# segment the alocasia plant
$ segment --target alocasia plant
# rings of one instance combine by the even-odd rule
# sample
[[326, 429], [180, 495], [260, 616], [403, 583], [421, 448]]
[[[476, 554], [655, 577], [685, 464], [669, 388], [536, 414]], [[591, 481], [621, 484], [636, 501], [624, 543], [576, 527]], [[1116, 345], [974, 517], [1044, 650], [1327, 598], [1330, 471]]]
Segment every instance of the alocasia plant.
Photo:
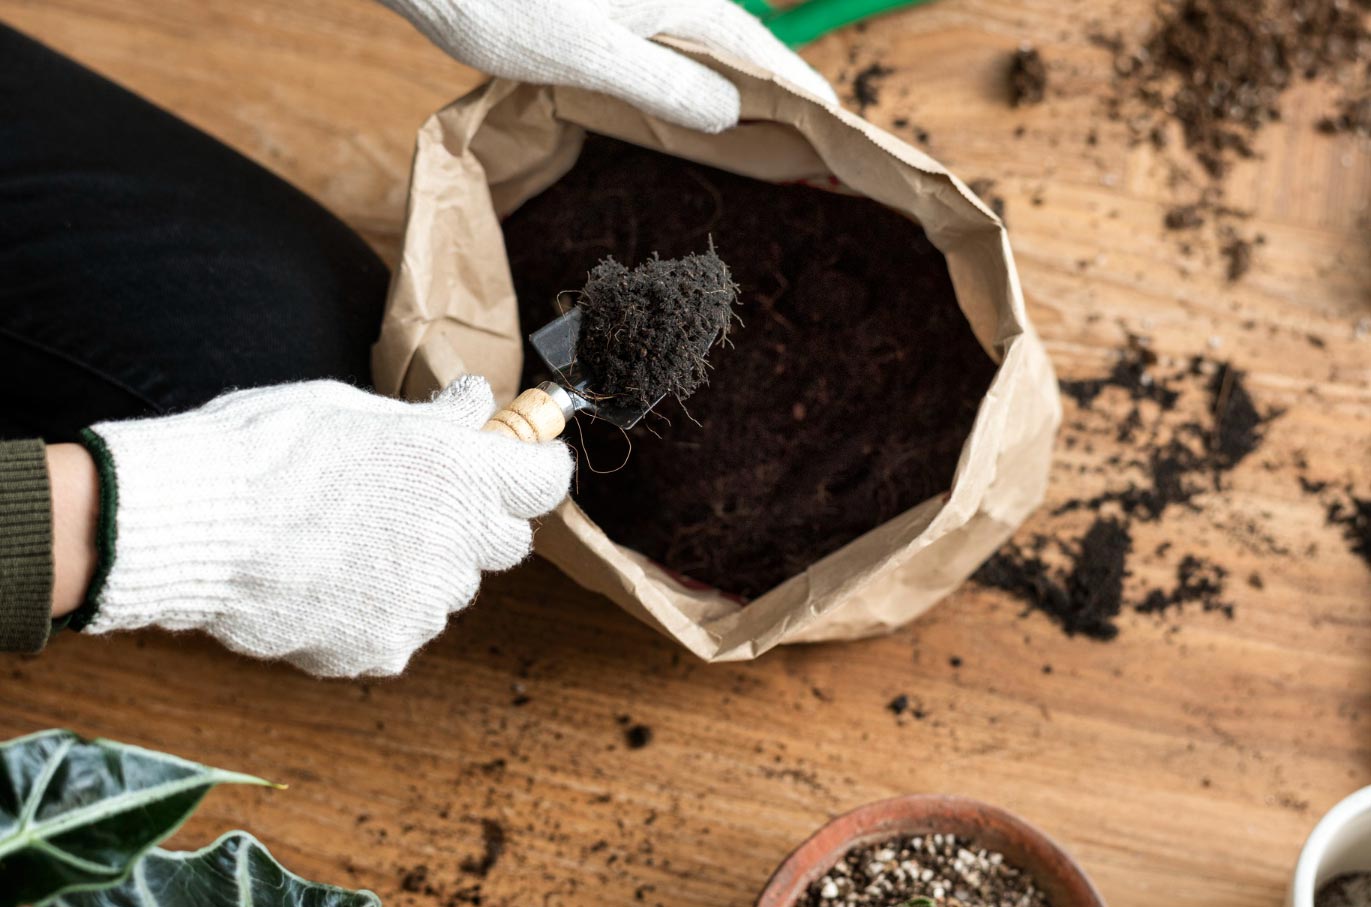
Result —
[[250, 907], [266, 905], [278, 907], [381, 907], [381, 901], [370, 891], [355, 892], [307, 881], [282, 868], [259, 841], [244, 832], [229, 832], [208, 848], [189, 853], [152, 850], [141, 860], [123, 883], [100, 891], [63, 896], [44, 903], [43, 907]]
[[263, 779], [200, 765], [180, 758], [106, 740], [86, 740], [68, 731], [53, 730], [18, 738], [0, 746], [0, 907], [36, 904], [78, 907], [205, 907], [246, 904], [262, 907], [373, 907], [380, 904], [371, 893], [358, 894], [307, 882], [284, 870], [259, 843], [243, 832], [227, 835], [210, 848], [186, 855], [153, 849], [181, 826], [211, 788], [225, 783], [270, 785]]

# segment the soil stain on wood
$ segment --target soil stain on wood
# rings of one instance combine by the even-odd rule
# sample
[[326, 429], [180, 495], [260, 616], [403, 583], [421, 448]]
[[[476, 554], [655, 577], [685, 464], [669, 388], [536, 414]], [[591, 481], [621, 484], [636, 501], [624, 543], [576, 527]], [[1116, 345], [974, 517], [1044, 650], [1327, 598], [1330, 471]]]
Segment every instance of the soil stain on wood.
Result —
[[[609, 255], [626, 262], [689, 255], [711, 238], [740, 288], [739, 324], [729, 331], [730, 347], [711, 350], [709, 380], [684, 406], [669, 399], [630, 434], [591, 420], [569, 435], [582, 457], [574, 498], [609, 535], [680, 575], [746, 598], [759, 595], [888, 519], [948, 490], [961, 449], [995, 369], [958, 307], [945, 261], [914, 222], [871, 201], [799, 185], [771, 185], [598, 136], [589, 136], [578, 161], [562, 179], [508, 217], [503, 228], [523, 324], [537, 327], [555, 315], [558, 292], [584, 283], [587, 271]], [[525, 383], [538, 380], [535, 355], [527, 355]]]

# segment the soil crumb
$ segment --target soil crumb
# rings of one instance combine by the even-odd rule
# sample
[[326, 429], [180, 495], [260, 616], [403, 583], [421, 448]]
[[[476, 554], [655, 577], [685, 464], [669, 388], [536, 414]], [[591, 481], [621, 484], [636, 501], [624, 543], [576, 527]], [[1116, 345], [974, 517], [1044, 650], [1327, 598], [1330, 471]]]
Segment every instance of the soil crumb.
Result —
[[894, 69], [876, 62], [864, 67], [854, 76], [852, 84], [852, 98], [857, 107], [858, 112], [864, 114], [868, 108], [879, 103], [881, 84], [885, 78], [894, 73]]
[[487, 876], [497, 863], [505, 848], [506, 838], [504, 827], [496, 820], [486, 818], [481, 820], [483, 850], [479, 857], [468, 857], [461, 862], [460, 867], [463, 872], [481, 877]]
[[642, 724], [633, 724], [625, 729], [625, 742], [629, 749], [641, 749], [649, 745], [653, 737], [653, 732], [650, 726]]
[[[654, 251], [668, 259], [697, 251], [710, 236], [740, 288], [739, 322], [729, 330], [730, 348], [712, 354], [709, 380], [685, 406], [668, 398], [630, 436], [602, 422], [584, 421], [569, 435], [583, 462], [574, 494], [578, 503], [607, 534], [685, 578], [746, 598], [756, 597], [888, 519], [948, 490], [960, 452], [995, 369], [960, 311], [944, 259], [914, 222], [874, 202], [803, 185], [771, 185], [605, 138], [588, 136], [580, 157], [566, 176], [506, 218], [503, 227], [523, 325], [540, 325], [556, 314], [557, 293], [584, 283], [587, 270], [611, 254], [621, 261], [641, 261]], [[536, 355], [526, 355], [526, 383], [539, 380]], [[901, 419], [891, 420], [884, 400], [903, 400]]]
[[1234, 606], [1223, 598], [1228, 571], [1223, 567], [1207, 559], [1191, 554], [1186, 554], [1177, 569], [1177, 584], [1171, 591], [1151, 590], [1143, 601], [1134, 607], [1139, 613], [1163, 614], [1169, 611], [1181, 609], [1188, 604], [1196, 603], [1206, 612], [1216, 611], [1231, 619], [1234, 615]]
[[1371, 93], [1366, 96], [1346, 99], [1340, 102], [1338, 111], [1334, 115], [1321, 119], [1318, 124], [1320, 131], [1331, 134], [1347, 133], [1365, 137], [1371, 137]]
[[1195, 229], [1205, 224], [1205, 217], [1200, 204], [1187, 204], [1174, 207], [1167, 211], [1164, 217], [1164, 224], [1167, 229], [1175, 231]]
[[1360, 498], [1349, 493], [1345, 500], [1332, 502], [1327, 507], [1327, 523], [1341, 528], [1352, 552], [1362, 558], [1371, 568], [1371, 498]]
[[1031, 47], [1020, 47], [1013, 55], [1010, 61], [1008, 74], [1009, 94], [1012, 105], [1016, 107], [1029, 106], [1041, 103], [1045, 97], [1047, 82], [1047, 74], [1045, 64], [1039, 51]]
[[402, 871], [400, 886], [403, 891], [409, 893], [433, 893], [433, 889], [428, 882], [428, 867], [422, 864]]
[[1252, 265], [1253, 247], [1251, 242], [1243, 238], [1234, 236], [1223, 245], [1221, 251], [1227, 263], [1226, 270], [1227, 279], [1231, 282], [1237, 281], [1249, 271]]
[[1018, 907], [1048, 907], [1049, 902], [1028, 873], [1010, 863], [1003, 854], [982, 848], [973, 840], [954, 835], [936, 834], [901, 836], [850, 849], [826, 874], [812, 883], [796, 902], [797, 907], [904, 907], [926, 898], [940, 907], [988, 907], [992, 905], [1014, 905]]
[[1214, 421], [1208, 447], [1211, 468], [1218, 471], [1231, 470], [1257, 449], [1263, 441], [1267, 424], [1277, 413], [1261, 414], [1246, 387], [1245, 373], [1224, 362], [1215, 370], [1208, 387]]
[[982, 585], [1010, 592], [1053, 619], [1069, 635], [1083, 635], [1096, 640], [1111, 640], [1119, 634], [1115, 619], [1122, 609], [1127, 557], [1132, 548], [1132, 537], [1127, 526], [1120, 520], [1102, 518], [1094, 521], [1078, 543], [1061, 545], [1068, 567], [1051, 566], [1041, 555], [1051, 542], [1046, 536], [1037, 536], [1028, 551], [1011, 542], [977, 571], [974, 578]]
[[578, 298], [583, 320], [576, 355], [590, 377], [592, 390], [643, 411], [668, 394], [682, 402], [709, 380], [706, 358], [710, 347], [726, 338], [738, 292], [727, 267], [711, 246], [707, 252], [666, 261], [655, 255], [631, 270], [610, 256], [595, 266]]

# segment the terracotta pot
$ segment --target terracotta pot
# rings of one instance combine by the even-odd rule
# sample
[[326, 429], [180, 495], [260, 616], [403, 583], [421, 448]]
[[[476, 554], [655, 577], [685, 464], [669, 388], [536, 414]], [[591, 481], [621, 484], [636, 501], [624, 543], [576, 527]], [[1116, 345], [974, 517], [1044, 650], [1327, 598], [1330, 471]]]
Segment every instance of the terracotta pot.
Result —
[[897, 836], [931, 833], [953, 834], [973, 840], [978, 846], [1003, 853], [1007, 861], [1030, 873], [1053, 907], [1104, 907], [1104, 902], [1078, 864], [1042, 832], [1005, 810], [969, 798], [937, 795], [909, 795], [868, 804], [831, 821], [795, 850], [774, 874], [757, 900], [757, 907], [792, 907], [810, 884], [822, 876], [851, 848]]

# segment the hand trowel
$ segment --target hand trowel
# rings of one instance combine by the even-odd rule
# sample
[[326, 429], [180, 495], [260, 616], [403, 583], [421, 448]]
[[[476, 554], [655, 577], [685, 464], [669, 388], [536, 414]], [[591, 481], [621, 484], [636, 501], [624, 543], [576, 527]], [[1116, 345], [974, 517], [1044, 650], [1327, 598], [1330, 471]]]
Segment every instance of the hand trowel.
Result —
[[682, 399], [706, 381], [705, 354], [727, 331], [737, 293], [726, 266], [710, 247], [709, 252], [666, 261], [654, 257], [631, 270], [610, 258], [593, 268], [577, 305], [529, 335], [530, 342], [553, 378], [523, 392], [484, 424], [483, 429], [530, 443], [550, 440], [560, 435], [576, 412], [584, 412], [628, 431], [669, 394]]

